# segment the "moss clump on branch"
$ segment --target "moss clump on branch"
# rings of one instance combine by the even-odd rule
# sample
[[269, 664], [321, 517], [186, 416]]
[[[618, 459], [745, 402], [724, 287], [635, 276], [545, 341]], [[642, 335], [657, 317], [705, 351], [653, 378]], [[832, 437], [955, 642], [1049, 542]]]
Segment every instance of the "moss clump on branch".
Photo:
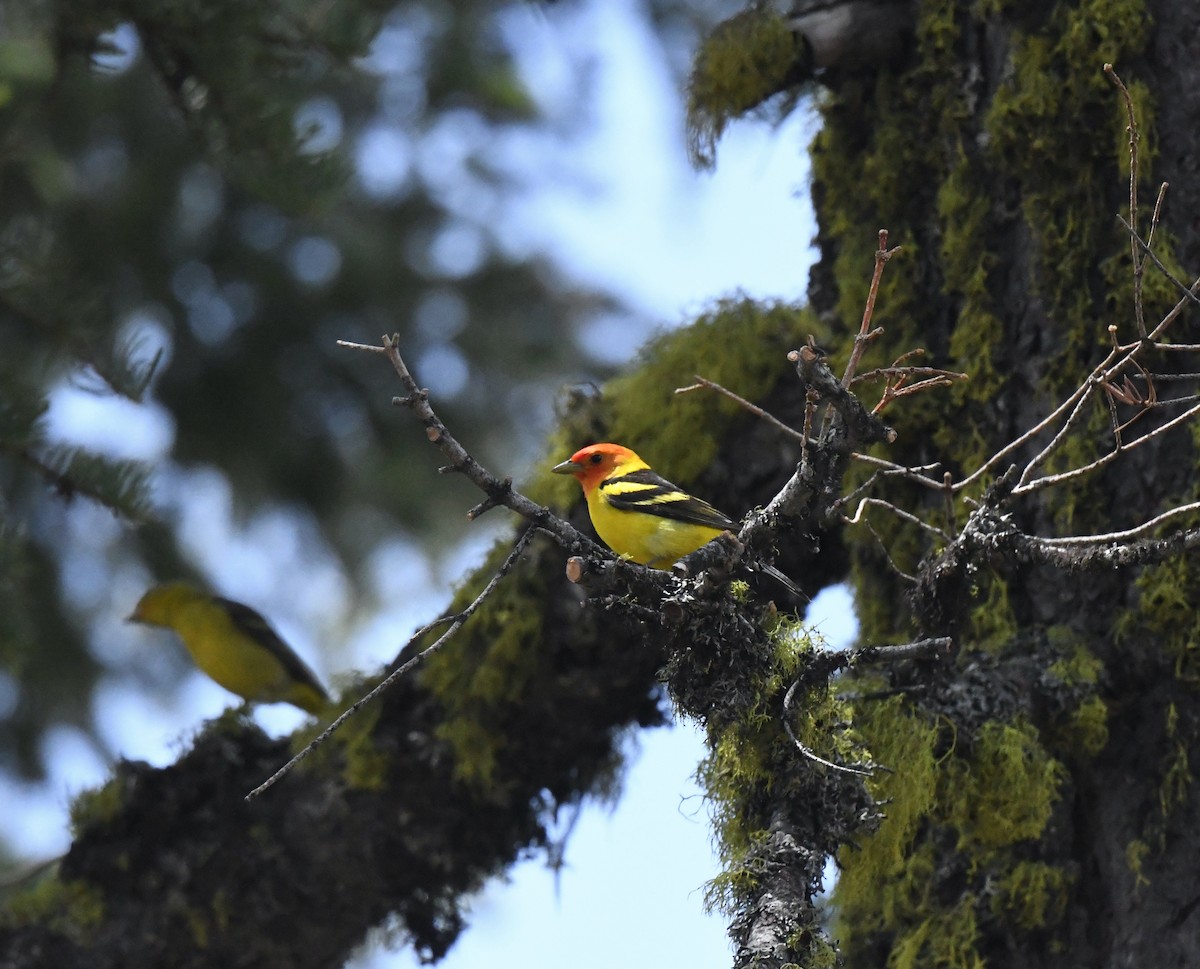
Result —
[[689, 155], [697, 167], [712, 168], [715, 162], [715, 147], [729, 122], [799, 80], [806, 58], [806, 48], [779, 12], [763, 4], [744, 10], [718, 25], [704, 40], [695, 58], [687, 92], [687, 119]]
[[[782, 717], [788, 716], [798, 741], [822, 757], [844, 763], [864, 761], [864, 749], [856, 732], [845, 729], [849, 710], [826, 679], [802, 693], [786, 714], [782, 698], [821, 650], [801, 624], [787, 620], [768, 620], [769, 634], [745, 661], [754, 671], [744, 682], [749, 702], [724, 706], [704, 720], [711, 752], [697, 773], [711, 800], [723, 872], [707, 886], [706, 904], [732, 918], [734, 938], [753, 939], [750, 925], [768, 922], [778, 931], [781, 909], [788, 922], [781, 930], [788, 941], [790, 960], [805, 966], [837, 965], [837, 946], [815, 928], [820, 918], [810, 899], [821, 883], [826, 853], [875, 819], [860, 778], [817, 764], [800, 751], [787, 733]], [[782, 805], [803, 805], [803, 811], [785, 811]]]
[[630, 445], [657, 467], [669, 470], [671, 480], [687, 487], [718, 459], [718, 448], [733, 420], [745, 416], [738, 405], [722, 396], [703, 390], [677, 396], [676, 388], [692, 384], [698, 373], [753, 401], [765, 399], [778, 382], [796, 380], [784, 355], [820, 325], [808, 309], [777, 301], [760, 302], [741, 296], [723, 299], [683, 330], [667, 332], [648, 344], [636, 369], [610, 382], [604, 394], [611, 403], [611, 431], [613, 439]]

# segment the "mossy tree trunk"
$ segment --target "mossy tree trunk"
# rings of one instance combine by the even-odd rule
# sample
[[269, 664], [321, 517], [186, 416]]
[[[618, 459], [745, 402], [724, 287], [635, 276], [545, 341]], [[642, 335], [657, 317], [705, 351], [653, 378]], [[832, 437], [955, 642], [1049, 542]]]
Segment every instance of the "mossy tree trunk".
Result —
[[[959, 476], [1046, 416], [1107, 352], [1112, 324], [1122, 343], [1137, 339], [1129, 239], [1115, 215], [1130, 218], [1126, 105], [1102, 66], [1109, 61], [1130, 89], [1140, 135], [1140, 230], [1144, 237], [1160, 180], [1171, 182], [1156, 245], [1187, 284], [1200, 272], [1196, 124], [1200, 13], [1194, 5], [1163, 2], [954, 3], [918, 3], [911, 43], [900, 60], [832, 78], [815, 147], [814, 185], [822, 259], [813, 276], [812, 307], [846, 339], [858, 322], [875, 226], [887, 226], [905, 253], [889, 266], [880, 298], [881, 363], [919, 344], [940, 364], [972, 374], [949, 395], [887, 412], [901, 433], [893, 458], [911, 466], [938, 461]], [[961, 651], [955, 664], [896, 674], [889, 686], [914, 691], [862, 719], [876, 756], [899, 771], [880, 787], [896, 799], [878, 833], [844, 852], [837, 911], [849, 966], [1195, 965], [1199, 960], [1197, 793], [1187, 760], [1200, 728], [1196, 673], [1198, 567], [1191, 554], [1141, 571], [1078, 572], [1032, 565], [987, 570], [936, 603], [920, 595], [916, 621], [925, 633], [954, 633]], [[1186, 426], [1077, 481], [1030, 494], [1008, 507], [1022, 531], [1043, 535], [1119, 532], [1196, 498], [1196, 432]], [[871, 539], [852, 546], [866, 641], [913, 637], [904, 589]], [[1084, 464], [1112, 446], [1109, 419], [1101, 402], [1048, 471]], [[927, 545], [906, 524], [872, 516], [900, 568], [912, 572]], [[1150, 328], [1181, 295], [1149, 268], [1143, 295]], [[938, 498], [914, 489], [896, 502], [933, 520]], [[1177, 354], [1155, 354], [1151, 372], [1196, 371]], [[1194, 311], [1169, 340], [1194, 344]], [[913, 731], [926, 730], [927, 748], [911, 744]], [[1022, 463], [1050, 438], [1011, 457]]]

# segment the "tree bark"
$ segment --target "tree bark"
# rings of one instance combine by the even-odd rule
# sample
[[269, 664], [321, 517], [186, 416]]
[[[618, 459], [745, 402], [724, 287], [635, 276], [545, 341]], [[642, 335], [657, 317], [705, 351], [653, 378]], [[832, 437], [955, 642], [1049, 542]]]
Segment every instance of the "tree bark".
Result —
[[[866, 284], [847, 267], [866, 264], [871, 228], [886, 224], [905, 249], [879, 299], [885, 357], [917, 343], [973, 379], [945, 405], [891, 410], [908, 464], [937, 460], [962, 473], [1045, 416], [1104, 354], [1111, 323], [1122, 341], [1135, 339], [1129, 240], [1115, 215], [1129, 219], [1125, 105], [1101, 68], [1109, 60], [1133, 92], [1140, 135], [1140, 233], [1145, 236], [1159, 181], [1170, 181], [1158, 243], [1190, 284], [1200, 267], [1195, 96], [1200, 16], [1193, 6], [1162, 2], [1121, 4], [1007, 4], [999, 17], [954, 4], [921, 3], [914, 40], [903, 63], [835, 77], [817, 147], [814, 183], [822, 257], [812, 276], [814, 308], [847, 338]], [[921, 587], [917, 619], [923, 634], [955, 634], [962, 652], [953, 668], [895, 675], [889, 687], [913, 689], [910, 714], [940, 729], [941, 776], [986, 774], [983, 738], [999, 725], [1033, 725], [1038, 742], [1018, 746], [1026, 765], [1050, 756], [1061, 773], [1044, 789], [1028, 769], [1009, 778], [1052, 798], [1042, 830], [1004, 836], [983, 791], [942, 788], [916, 821], [885, 822], [877, 838], [904, 859], [883, 865], [871, 844], [840, 854], [846, 869], [838, 900], [847, 964], [1041, 966], [1193, 965], [1200, 959], [1200, 922], [1189, 872], [1200, 862], [1196, 830], [1197, 792], [1186, 759], [1200, 723], [1193, 678], [1194, 620], [1187, 604], [1196, 601], [1195, 552], [1183, 552], [1170, 565], [1087, 573], [1025, 562], [997, 566], [949, 588]], [[1194, 495], [1195, 436], [1186, 430], [1158, 438], [1080, 484], [1048, 489], [1009, 506], [1013, 521], [1031, 535], [1127, 529]], [[852, 545], [866, 638], [904, 635], [905, 596], [872, 546]], [[1071, 458], [1079, 465], [1109, 447], [1100, 413], [1077, 436]], [[1147, 272], [1148, 327], [1180, 296]], [[1196, 371], [1180, 354], [1159, 354], [1150, 367], [1156, 373]], [[902, 525], [882, 532], [892, 549], [917, 539]], [[1081, 729], [1086, 715], [1105, 721], [1104, 738]], [[1189, 323], [1170, 338], [1192, 343]]]

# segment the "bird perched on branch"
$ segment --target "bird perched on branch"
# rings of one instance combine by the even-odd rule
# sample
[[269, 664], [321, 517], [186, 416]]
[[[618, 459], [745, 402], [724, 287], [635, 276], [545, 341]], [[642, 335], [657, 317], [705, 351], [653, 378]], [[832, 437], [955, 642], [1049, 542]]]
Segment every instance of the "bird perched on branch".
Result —
[[[554, 473], [573, 475], [580, 483], [586, 499], [592, 524], [600, 538], [616, 553], [637, 563], [660, 569], [667, 569], [681, 558], [698, 549], [726, 530], [737, 531], [736, 523], [706, 502], [685, 492], [659, 475], [634, 451], [615, 443], [598, 443], [580, 449], [570, 459], [551, 468]], [[788, 578], [772, 566], [761, 564], [760, 569], [777, 580], [796, 596], [803, 596]]]
[[142, 597], [127, 621], [171, 629], [179, 636], [197, 666], [219, 685], [251, 702], [286, 702], [310, 713], [318, 713], [328, 701], [328, 695], [314, 673], [280, 637], [260, 613], [241, 603], [207, 594], [183, 582], [174, 582], [150, 588]]

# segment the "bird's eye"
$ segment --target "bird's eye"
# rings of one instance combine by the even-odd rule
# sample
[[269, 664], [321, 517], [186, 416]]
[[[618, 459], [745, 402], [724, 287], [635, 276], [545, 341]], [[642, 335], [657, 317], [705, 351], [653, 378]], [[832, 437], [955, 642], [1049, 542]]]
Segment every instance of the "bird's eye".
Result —
[[601, 463], [602, 459], [602, 455], [598, 453], [593, 453], [589, 459], [593, 465]]

